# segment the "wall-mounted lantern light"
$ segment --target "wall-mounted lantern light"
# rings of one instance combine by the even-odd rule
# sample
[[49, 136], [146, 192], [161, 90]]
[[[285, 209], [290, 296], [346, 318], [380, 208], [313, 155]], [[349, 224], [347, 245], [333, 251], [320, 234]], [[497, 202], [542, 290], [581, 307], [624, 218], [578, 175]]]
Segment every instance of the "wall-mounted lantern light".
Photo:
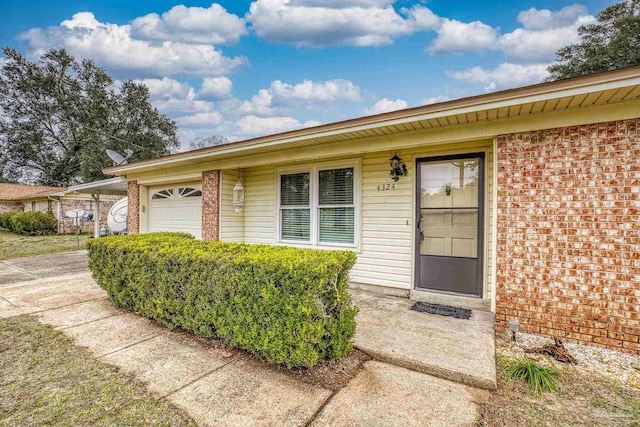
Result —
[[241, 212], [244, 205], [245, 194], [244, 196], [245, 191], [240, 179], [240, 171], [238, 171], [238, 180], [236, 184], [233, 189], [233, 203], [235, 212]]
[[390, 171], [390, 175], [393, 181], [396, 182], [399, 180], [400, 176], [406, 176], [408, 172], [407, 171], [407, 167], [403, 162], [401, 165], [401, 158], [398, 157], [396, 152], [390, 160], [390, 165], [391, 169]]

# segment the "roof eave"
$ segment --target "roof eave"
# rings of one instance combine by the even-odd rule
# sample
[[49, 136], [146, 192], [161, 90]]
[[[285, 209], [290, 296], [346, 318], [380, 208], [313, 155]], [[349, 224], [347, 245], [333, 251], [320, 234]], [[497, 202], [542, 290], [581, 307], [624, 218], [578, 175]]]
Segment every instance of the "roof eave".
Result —
[[413, 121], [425, 120], [452, 115], [469, 113], [492, 108], [516, 105], [520, 103], [533, 102], [615, 88], [640, 84], [640, 66], [587, 76], [502, 91], [434, 104], [338, 122], [277, 134], [181, 153], [103, 169], [106, 175], [123, 175], [129, 172], [140, 171], [145, 169], [187, 161], [196, 161], [224, 154], [247, 151], [259, 147], [283, 144], [385, 126], [401, 124]]

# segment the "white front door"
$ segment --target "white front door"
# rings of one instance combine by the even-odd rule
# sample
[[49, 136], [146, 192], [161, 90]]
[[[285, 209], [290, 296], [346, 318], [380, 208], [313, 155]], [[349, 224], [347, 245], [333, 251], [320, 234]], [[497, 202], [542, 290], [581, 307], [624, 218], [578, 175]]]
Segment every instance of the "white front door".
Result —
[[149, 195], [149, 213], [148, 228], [149, 232], [168, 231], [186, 232], [194, 235], [197, 239], [201, 239], [202, 235], [202, 187], [201, 183], [190, 183], [188, 184], [183, 184], [150, 188]]

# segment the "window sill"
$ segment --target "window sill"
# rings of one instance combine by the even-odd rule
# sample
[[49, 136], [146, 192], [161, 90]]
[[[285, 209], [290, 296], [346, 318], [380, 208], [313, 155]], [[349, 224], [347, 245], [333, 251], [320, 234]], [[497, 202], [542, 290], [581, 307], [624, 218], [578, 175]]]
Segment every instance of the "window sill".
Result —
[[276, 245], [285, 246], [289, 246], [299, 248], [315, 249], [324, 250], [350, 250], [356, 253], [360, 253], [358, 246], [354, 245], [344, 245], [334, 244], [336, 245], [328, 244], [317, 244], [307, 243], [296, 241], [281, 241], [276, 243]]

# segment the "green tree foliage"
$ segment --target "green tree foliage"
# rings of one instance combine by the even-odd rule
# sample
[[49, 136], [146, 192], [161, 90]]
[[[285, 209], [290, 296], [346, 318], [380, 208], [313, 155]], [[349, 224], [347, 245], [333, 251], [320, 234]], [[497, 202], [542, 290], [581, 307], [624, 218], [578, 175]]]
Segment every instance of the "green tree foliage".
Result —
[[113, 164], [105, 154], [107, 147], [123, 153], [128, 148], [133, 151], [132, 160], [143, 160], [167, 154], [178, 145], [175, 123], [159, 112], [150, 104], [148, 87], [128, 80], [117, 86], [107, 72], [88, 60], [78, 62], [64, 50], [52, 49], [43, 54], [39, 61], [30, 61], [14, 48], [4, 48], [5, 63], [0, 70], [0, 176], [7, 180], [38, 183], [42, 185], [71, 185], [105, 178], [100, 169]]
[[550, 75], [547, 81], [552, 81], [581, 76], [633, 66], [640, 65], [640, 0], [631, 0], [610, 5], [597, 14], [597, 22], [585, 25], [579, 27], [580, 42], [562, 47], [557, 53], [557, 61], [548, 68]]

